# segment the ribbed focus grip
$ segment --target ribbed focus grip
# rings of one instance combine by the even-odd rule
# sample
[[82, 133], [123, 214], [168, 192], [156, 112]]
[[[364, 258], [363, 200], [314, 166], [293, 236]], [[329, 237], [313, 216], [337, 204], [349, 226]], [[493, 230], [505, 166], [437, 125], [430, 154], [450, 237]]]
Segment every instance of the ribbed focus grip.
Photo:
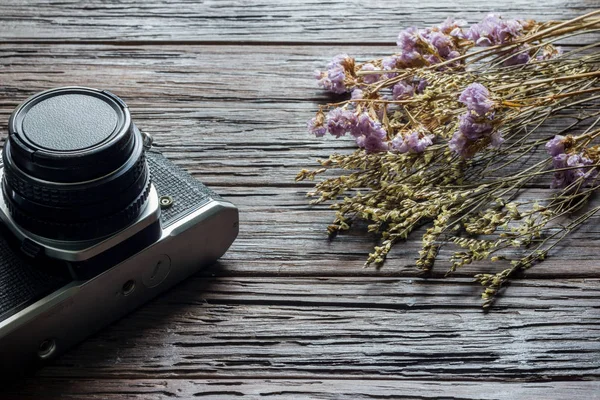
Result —
[[53, 185], [45, 184], [44, 181], [38, 181], [26, 180], [10, 168], [8, 164], [4, 164], [4, 177], [9, 185], [18, 193], [34, 202], [56, 207], [70, 207], [80, 205], [86, 205], [96, 203], [101, 199], [108, 196], [112, 193], [119, 191], [123, 187], [129, 187], [144, 173], [145, 157], [142, 155], [137, 161], [134, 166], [118, 176], [107, 184], [99, 185], [90, 184], [83, 187], [80, 190], [62, 189], [55, 184]]

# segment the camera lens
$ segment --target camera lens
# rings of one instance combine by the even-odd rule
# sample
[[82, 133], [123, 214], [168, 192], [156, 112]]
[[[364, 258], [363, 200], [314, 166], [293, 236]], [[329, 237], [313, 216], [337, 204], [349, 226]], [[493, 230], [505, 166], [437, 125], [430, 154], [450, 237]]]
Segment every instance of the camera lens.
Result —
[[135, 221], [147, 200], [150, 188], [150, 178], [144, 155], [142, 135], [132, 122], [128, 108], [122, 100], [109, 92], [79, 87], [69, 87], [46, 91], [29, 98], [14, 111], [9, 120], [9, 133], [2, 155], [4, 165], [2, 187], [5, 202], [13, 219], [19, 226], [36, 235], [59, 240], [86, 240], [106, 236], [123, 228]]

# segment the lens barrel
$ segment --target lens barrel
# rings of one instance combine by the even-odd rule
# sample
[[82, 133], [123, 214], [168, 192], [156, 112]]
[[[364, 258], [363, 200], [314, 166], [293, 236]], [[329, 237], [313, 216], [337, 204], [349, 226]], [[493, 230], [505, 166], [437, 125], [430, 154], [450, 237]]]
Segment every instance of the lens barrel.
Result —
[[150, 178], [145, 158], [142, 135], [132, 121], [126, 104], [112, 93], [83, 87], [65, 87], [51, 90], [37, 94], [27, 100], [14, 111], [9, 120], [9, 134], [2, 153], [4, 167], [2, 185], [5, 202], [14, 222], [33, 234], [56, 240], [89, 240], [109, 235], [133, 223], [146, 203], [150, 188]]

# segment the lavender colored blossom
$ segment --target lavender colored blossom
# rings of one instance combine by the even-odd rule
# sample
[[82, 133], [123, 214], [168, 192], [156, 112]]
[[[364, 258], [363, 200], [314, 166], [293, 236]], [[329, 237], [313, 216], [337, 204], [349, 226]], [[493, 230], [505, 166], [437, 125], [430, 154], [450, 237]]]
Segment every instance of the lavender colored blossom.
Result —
[[327, 129], [331, 135], [338, 137], [343, 136], [348, 132], [352, 130], [354, 126], [356, 126], [357, 122], [356, 115], [351, 111], [338, 108], [331, 110], [327, 115], [326, 121]]
[[388, 151], [389, 147], [387, 143], [381, 139], [376, 136], [361, 136], [356, 139], [356, 143], [361, 147], [365, 149], [367, 153], [373, 153], [377, 152]]
[[400, 100], [409, 98], [413, 96], [415, 92], [415, 88], [412, 85], [405, 81], [400, 81], [393, 86], [392, 91], [392, 95], [395, 100]]
[[489, 118], [482, 118], [468, 111], [468, 112], [459, 116], [459, 129], [464, 136], [469, 140], [475, 141], [483, 137], [488, 135], [492, 131], [493, 127]]
[[462, 21], [456, 21], [449, 17], [444, 23], [434, 27], [420, 30], [414, 27], [408, 28], [400, 32], [398, 36], [397, 43], [401, 50], [399, 60], [403, 67], [417, 67], [425, 65], [433, 65], [459, 56], [460, 54], [457, 44], [457, 40], [465, 37], [461, 27], [465, 23]]
[[418, 29], [415, 27], [410, 27], [403, 30], [399, 33], [397, 40], [397, 44], [404, 53], [408, 53], [417, 51], [417, 46], [419, 39], [423, 40], [422, 39]]
[[425, 79], [419, 79], [418, 82], [416, 89], [416, 93], [419, 94], [423, 93], [425, 89], [428, 85], [428, 81]]
[[421, 57], [428, 63], [426, 64], [430, 65], [437, 64], [443, 61], [442, 60], [437, 56], [432, 54], [428, 54]]
[[329, 91], [339, 94], [347, 92], [349, 89], [346, 85], [346, 69], [349, 64], [354, 64], [354, 59], [345, 54], [341, 54], [334, 57], [332, 61], [327, 66], [327, 71], [315, 71], [315, 77], [318, 81], [318, 85]]
[[509, 42], [518, 37], [522, 34], [523, 28], [522, 24], [519, 21], [510, 19], [506, 20], [492, 14], [487, 15], [481, 23], [473, 25], [465, 34], [466, 38], [473, 41], [478, 46], [486, 47]]
[[490, 98], [490, 93], [484, 86], [478, 83], [472, 83], [462, 92], [459, 98], [459, 101], [466, 105], [468, 110], [473, 111], [479, 115], [482, 116], [489, 112], [495, 104]]
[[505, 140], [502, 136], [500, 131], [495, 131], [490, 137], [491, 141], [491, 145], [496, 148], [501, 146], [505, 141]]
[[545, 146], [549, 155], [553, 156], [553, 157], [565, 152], [565, 137], [560, 135], [556, 135], [554, 138], [547, 142]]
[[375, 136], [383, 140], [387, 137], [387, 133], [379, 121], [372, 119], [368, 114], [364, 112], [357, 117], [357, 123], [352, 127], [351, 134], [356, 137], [365, 136]]
[[315, 118], [310, 119], [307, 124], [307, 127], [310, 133], [313, 134], [318, 137], [321, 137], [325, 135], [327, 131], [327, 127], [323, 125], [323, 123], [318, 121], [318, 117], [313, 117]]
[[392, 141], [392, 148], [401, 153], [413, 152], [414, 153], [422, 153], [426, 148], [432, 144], [433, 135], [431, 135], [417, 131], [414, 131], [405, 136], [397, 135]]
[[367, 113], [363, 113], [358, 116], [356, 124], [352, 128], [350, 132], [356, 139], [356, 143], [363, 148], [369, 153], [384, 151], [388, 150], [389, 146], [387, 142], [387, 133], [379, 121], [372, 118]]
[[441, 32], [432, 32], [429, 36], [429, 41], [431, 45], [435, 48], [440, 56], [446, 59], [450, 53], [454, 50], [454, 44], [451, 37]]
[[490, 144], [495, 147], [499, 147], [505, 142], [500, 131], [494, 131], [493, 120], [494, 114], [480, 115], [469, 109], [467, 112], [459, 116], [459, 125], [457, 130], [449, 142], [449, 146], [451, 150], [465, 158], [472, 157], [472, 145], [482, 139], [488, 139]]
[[514, 55], [504, 61], [503, 64], [505, 66], [509, 66], [520, 65], [525, 64], [529, 62], [531, 58], [529, 52], [523, 46], [514, 50]]
[[408, 51], [410, 52], [405, 52], [401, 53], [399, 59], [402, 65], [409, 66], [416, 66], [423, 62], [423, 58], [421, 54], [419, 52], [415, 51]]
[[448, 17], [444, 22], [440, 24], [437, 28], [443, 33], [450, 36], [461, 39], [465, 37], [461, 27], [467, 24], [465, 20], [456, 20], [452, 17]]
[[552, 188], [564, 188], [579, 182], [584, 186], [589, 185], [590, 181], [596, 177], [598, 173], [597, 169], [593, 167], [585, 167], [594, 164], [592, 160], [580, 154], [570, 154], [560, 153], [553, 157], [553, 165], [554, 169], [572, 168], [555, 172], [553, 181], [551, 185]]
[[449, 148], [455, 153], [465, 158], [469, 158], [469, 153], [468, 146], [469, 142], [467, 138], [460, 131], [456, 131], [448, 143]]
[[[595, 164], [592, 160], [580, 154], [572, 154], [567, 159], [567, 167], [583, 167]], [[589, 179], [594, 172], [594, 168], [578, 168], [570, 171], [575, 179], [573, 180], [582, 179]]]
[[354, 100], [363, 99], [363, 90], [356, 88], [352, 90], [351, 95], [351, 99]]
[[[362, 76], [363, 78], [363, 82], [367, 84], [371, 84], [376, 82], [380, 79], [380, 74], [366, 74]], [[373, 64], [369, 63], [362, 65], [361, 71], [374, 71], [378, 70]]]
[[[392, 55], [394, 56], [387, 57], [382, 59], [382, 66], [384, 71], [396, 70], [398, 68], [398, 64], [401, 58], [397, 55]], [[389, 79], [394, 77], [398, 74], [394, 72], [387, 72], [384, 76], [383, 75], [384, 79]]]

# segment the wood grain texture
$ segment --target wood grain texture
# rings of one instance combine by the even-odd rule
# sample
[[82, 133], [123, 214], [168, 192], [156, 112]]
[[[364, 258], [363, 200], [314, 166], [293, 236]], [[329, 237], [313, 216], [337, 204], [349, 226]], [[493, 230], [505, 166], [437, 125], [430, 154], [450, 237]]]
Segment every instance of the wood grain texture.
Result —
[[5, 40], [50, 41], [153, 41], [157, 40], [207, 42], [274, 42], [359, 43], [394, 43], [398, 31], [403, 27], [437, 24], [449, 16], [465, 18], [469, 22], [476, 22], [492, 10], [507, 17], [550, 19], [567, 19], [591, 11], [598, 6], [598, 2], [587, 0], [579, 1], [551, 0], [540, 2], [520, 0], [492, 4], [475, 0], [462, 0], [450, 2], [425, 2], [417, 0], [369, 1], [365, 2], [333, 0], [327, 2], [294, 0], [290, 1], [266, 0], [249, 2], [232, 0], [221, 1], [155, 0], [141, 2], [133, 0], [121, 1], [116, 0], [68, 1], [55, 2], [5, 0], [0, 3], [0, 38]]
[[[227, 254], [216, 264], [86, 341], [34, 376], [0, 390], [0, 398], [19, 399], [64, 398], [68, 399], [263, 398], [290, 399], [597, 399], [600, 375], [600, 276], [597, 251], [600, 240], [598, 221], [592, 221], [548, 260], [527, 272], [528, 279], [515, 281], [490, 314], [479, 308], [479, 286], [468, 278], [476, 271], [495, 271], [502, 265], [472, 265], [443, 280], [446, 264], [441, 262], [430, 279], [420, 278], [412, 265], [418, 248], [418, 235], [396, 247], [382, 271], [361, 267], [375, 240], [354, 230], [330, 242], [324, 232], [333, 215], [325, 206], [309, 207], [304, 196], [311, 184], [292, 182], [299, 169], [315, 167], [315, 160], [336, 151], [351, 152], [352, 140], [314, 139], [303, 128], [319, 104], [332, 100], [316, 87], [310, 71], [323, 67], [332, 56], [343, 51], [365, 60], [395, 51], [394, 39], [401, 26], [434, 24], [453, 14], [474, 22], [490, 11], [490, 4], [467, 0], [450, 4], [416, 1], [256, 1], [64, 1], [58, 2], [6, 0], [0, 3], [0, 130], [4, 132], [11, 109], [31, 94], [54, 86], [79, 85], [106, 88], [121, 96], [129, 105], [137, 125], [154, 135], [156, 144], [170, 158], [241, 208], [240, 236]], [[599, 8], [597, 1], [551, 0], [541, 3], [519, 0], [493, 5], [493, 10], [507, 16], [548, 19], [567, 18]], [[525, 196], [542, 198], [551, 193], [544, 185], [529, 189]]]
[[486, 313], [471, 299], [478, 289], [470, 280], [456, 279], [450, 285], [444, 280], [417, 280], [409, 278], [319, 278], [209, 278], [195, 277], [80, 345], [40, 372], [40, 376], [89, 379], [211, 379], [231, 377], [241, 378], [306, 379], [419, 379], [445, 381], [537, 381], [594, 379], [600, 377], [599, 311], [600, 279], [570, 280], [530, 280], [513, 284], [510, 295], [500, 299], [494, 312]]
[[[217, 380], [197, 379], [176, 380], [170, 379], [138, 379], [123, 381], [99, 380], [39, 379], [31, 392], [13, 399], [47, 399], [51, 398], [72, 399], [92, 399], [115, 400], [127, 399], [156, 400], [167, 398], [182, 399], [196, 398], [205, 400], [244, 399], [302, 400], [306, 399], [329, 400], [349, 399], [358, 400], [408, 399], [437, 400], [512, 400], [516, 399], [575, 400], [590, 400], [590, 394], [600, 390], [600, 384], [596, 382], [550, 382], [546, 383], [470, 382], [441, 382], [419, 381], [375, 380], [354, 379], [350, 380], [254, 379], [221, 379]], [[65, 388], [72, 389], [65, 394]]]
[[[600, 390], [599, 382], [566, 382], [524, 383], [490, 382], [486, 383], [376, 380], [326, 380], [282, 379], [278, 380], [264, 379], [187, 379], [183, 380], [165, 379], [135, 379], [124, 381], [99, 380], [40, 379], [29, 393], [13, 399], [45, 399], [54, 397], [64, 399], [92, 399], [115, 400], [127, 399], [156, 400], [167, 398], [180, 399], [197, 398], [207, 400], [238, 399], [262, 399], [295, 400], [311, 399], [326, 400], [353, 399], [359, 400], [408, 399], [438, 400], [442, 399], [463, 400], [512, 400], [516, 399], [575, 400], [590, 400], [589, 394]], [[65, 394], [65, 388], [72, 389]]]

